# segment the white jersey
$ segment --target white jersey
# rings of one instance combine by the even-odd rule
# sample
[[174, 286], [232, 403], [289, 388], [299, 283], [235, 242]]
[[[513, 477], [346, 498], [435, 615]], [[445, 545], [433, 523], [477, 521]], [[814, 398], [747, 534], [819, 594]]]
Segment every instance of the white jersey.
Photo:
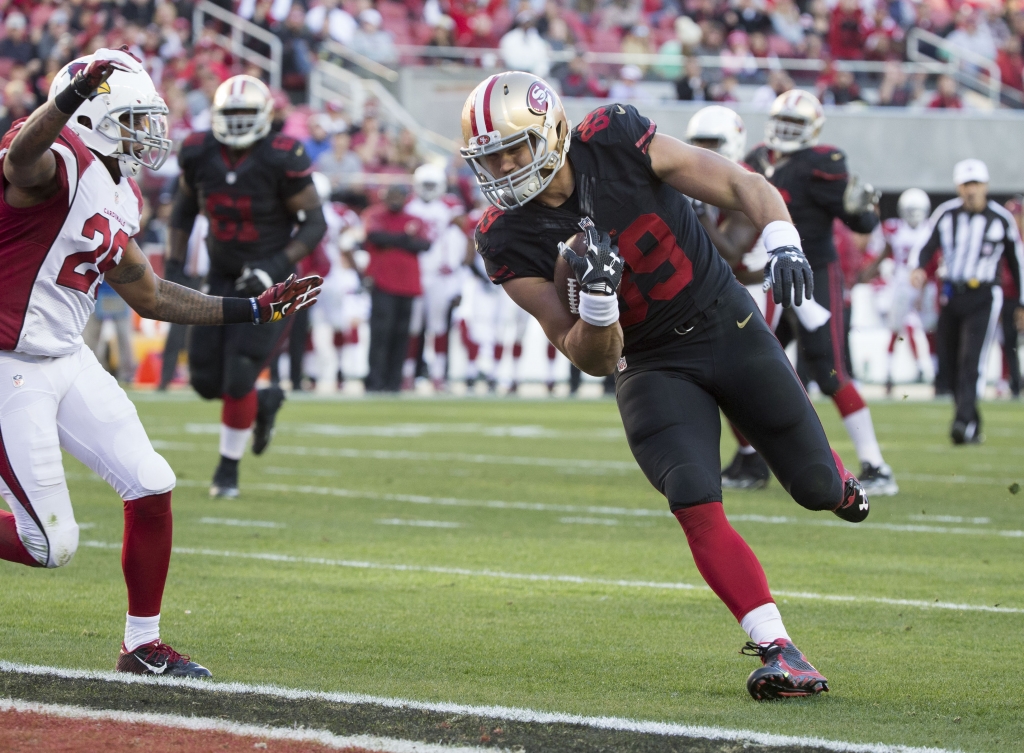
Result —
[[909, 273], [907, 266], [912, 252], [924, 244], [930, 236], [929, 223], [923, 221], [915, 229], [902, 219], [894, 218], [885, 221], [880, 226], [884, 239], [892, 249], [892, 257], [897, 275], [902, 277], [904, 273]]
[[[131, 238], [139, 232], [142, 201], [140, 190], [133, 180], [122, 176], [116, 184], [105, 166], [69, 128], [65, 127], [50, 150], [55, 154], [60, 190], [50, 199], [28, 208], [11, 207], [0, 194], [0, 285], [4, 291], [4, 303], [0, 310], [0, 350], [43, 356], [64, 356], [77, 352], [83, 345], [82, 332], [95, 307], [96, 293], [105, 273], [119, 263]], [[0, 141], [0, 166], [17, 131], [15, 127]]]
[[427, 202], [417, 197], [412, 198], [404, 207], [407, 213], [422, 220], [426, 225], [431, 246], [429, 250], [418, 257], [422, 280], [430, 280], [439, 275], [448, 275], [458, 269], [464, 262], [467, 245], [465, 234], [458, 227], [453, 225], [455, 219], [463, 215], [464, 211], [461, 205], [455, 197], [449, 195]]

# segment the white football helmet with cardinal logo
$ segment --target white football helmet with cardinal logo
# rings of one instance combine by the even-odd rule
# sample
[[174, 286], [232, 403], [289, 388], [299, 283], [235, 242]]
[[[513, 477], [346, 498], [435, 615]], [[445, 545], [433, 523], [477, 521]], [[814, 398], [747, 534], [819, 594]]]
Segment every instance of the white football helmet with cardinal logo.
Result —
[[114, 60], [130, 70], [116, 69], [76, 111], [67, 124], [91, 150], [102, 156], [117, 156], [122, 175], [136, 177], [143, 166], [155, 170], [161, 168], [169, 153], [173, 142], [167, 138], [167, 121], [168, 109], [140, 61], [127, 51], [100, 48], [92, 55], [78, 58], [62, 68], [52, 81], [49, 93], [50, 100], [70, 85], [74, 77], [95, 59]]

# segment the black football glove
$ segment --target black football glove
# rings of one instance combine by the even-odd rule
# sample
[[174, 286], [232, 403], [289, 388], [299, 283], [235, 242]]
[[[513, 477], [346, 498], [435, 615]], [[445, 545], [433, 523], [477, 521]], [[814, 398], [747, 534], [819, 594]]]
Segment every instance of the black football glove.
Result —
[[763, 289], [767, 291], [771, 289], [774, 302], [785, 307], [802, 304], [805, 298], [810, 299], [813, 295], [813, 272], [802, 250], [794, 246], [783, 246], [769, 252], [769, 261], [765, 268]]
[[273, 286], [275, 279], [283, 279], [292, 267], [292, 263], [284, 252], [280, 252], [272, 257], [261, 259], [245, 264], [242, 269], [242, 273], [235, 282], [235, 290], [246, 297], [256, 296]]
[[623, 269], [623, 263], [609, 234], [591, 226], [584, 229], [587, 248], [585, 256], [578, 256], [575, 251], [564, 243], [559, 243], [559, 254], [567, 262], [580, 285], [581, 292], [592, 294], [614, 295], [621, 280]]

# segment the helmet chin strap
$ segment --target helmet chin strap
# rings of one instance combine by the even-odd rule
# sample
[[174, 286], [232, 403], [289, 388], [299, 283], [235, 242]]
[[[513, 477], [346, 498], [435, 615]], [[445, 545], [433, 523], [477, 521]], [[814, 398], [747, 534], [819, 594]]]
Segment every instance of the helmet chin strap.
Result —
[[126, 154], [118, 154], [117, 157], [119, 167], [122, 176], [134, 178], [140, 174], [142, 166], [140, 162]]

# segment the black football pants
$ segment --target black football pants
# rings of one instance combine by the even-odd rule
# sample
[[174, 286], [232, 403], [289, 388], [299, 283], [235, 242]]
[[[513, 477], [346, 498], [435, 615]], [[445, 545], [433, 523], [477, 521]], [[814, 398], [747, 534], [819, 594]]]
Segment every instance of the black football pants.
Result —
[[[217, 326], [192, 326], [189, 338], [189, 366], [191, 383], [196, 392], [206, 399], [217, 399], [225, 395], [239, 399], [252, 390], [261, 371], [266, 367], [286, 335], [289, 324], [287, 320], [256, 326], [249, 324], [236, 324]], [[234, 280], [211, 277], [207, 281], [209, 294], [216, 296], [235, 296]]]
[[617, 373], [617, 401], [632, 453], [651, 483], [667, 498], [672, 511], [722, 499], [720, 455], [720, 409], [760, 453], [782, 485], [800, 505], [813, 510], [832, 510], [841, 503], [843, 485], [821, 423], [786, 355], [745, 288], [734, 280], [712, 308], [680, 327], [679, 332], [694, 327], [667, 345], [626, 357], [625, 369]]
[[1003, 295], [1001, 288], [986, 285], [978, 288], [950, 292], [947, 301], [941, 308], [937, 328], [937, 354], [940, 364], [945, 366], [950, 377], [956, 406], [955, 421], [980, 428], [980, 416], [976, 402], [984, 387], [984, 371], [991, 342], [995, 335], [1002, 307]]
[[376, 392], [381, 391], [398, 392], [401, 387], [403, 363], [408, 349], [409, 331], [413, 301], [412, 297], [394, 295], [375, 289], [371, 295], [369, 358], [369, 371], [366, 381], [366, 391]]
[[833, 396], [850, 378], [848, 368], [847, 325], [849, 314], [843, 304], [843, 284], [841, 267], [838, 259], [825, 267], [814, 269], [814, 300], [832, 313], [830, 320], [813, 332], [804, 328], [792, 310], [783, 311], [783, 320], [791, 325], [787, 328], [780, 326], [777, 333], [784, 348], [795, 336], [799, 349], [799, 359], [808, 379], [815, 380], [824, 395]]

